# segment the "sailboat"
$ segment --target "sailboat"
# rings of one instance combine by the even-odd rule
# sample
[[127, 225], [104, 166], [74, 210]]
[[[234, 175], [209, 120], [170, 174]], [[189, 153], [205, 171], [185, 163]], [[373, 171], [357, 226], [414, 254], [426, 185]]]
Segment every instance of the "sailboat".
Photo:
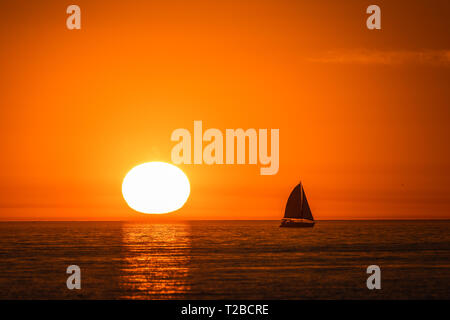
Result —
[[292, 191], [289, 197], [286, 205], [284, 217], [281, 221], [280, 227], [289, 227], [300, 228], [313, 227], [315, 223], [304, 190], [301, 181]]

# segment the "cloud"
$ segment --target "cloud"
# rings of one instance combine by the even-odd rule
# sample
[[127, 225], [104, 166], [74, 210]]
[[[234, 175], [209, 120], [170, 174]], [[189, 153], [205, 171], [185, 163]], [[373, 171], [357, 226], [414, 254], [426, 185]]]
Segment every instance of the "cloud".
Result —
[[367, 64], [390, 65], [396, 65], [415, 64], [424, 65], [443, 66], [450, 67], [450, 50], [433, 50], [411, 51], [384, 51], [361, 49], [356, 50], [340, 50], [330, 51], [320, 56], [307, 59], [312, 62], [336, 64]]

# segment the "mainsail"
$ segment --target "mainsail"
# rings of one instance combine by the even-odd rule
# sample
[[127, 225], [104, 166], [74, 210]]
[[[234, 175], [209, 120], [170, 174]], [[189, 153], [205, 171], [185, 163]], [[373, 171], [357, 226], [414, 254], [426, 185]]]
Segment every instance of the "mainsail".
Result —
[[299, 219], [305, 219], [309, 220], [314, 221], [303, 187], [301, 183], [294, 188], [289, 197], [286, 205], [284, 218]]

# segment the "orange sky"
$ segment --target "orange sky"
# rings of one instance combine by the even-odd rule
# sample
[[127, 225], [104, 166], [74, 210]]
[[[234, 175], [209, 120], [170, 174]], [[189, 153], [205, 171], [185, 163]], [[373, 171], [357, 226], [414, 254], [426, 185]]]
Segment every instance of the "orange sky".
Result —
[[[382, 9], [382, 31], [369, 31], [365, 25], [367, 1], [172, 1], [10, 1], [0, 2], [0, 220], [96, 220], [139, 219], [145, 216], [128, 208], [121, 195], [122, 177], [135, 165], [150, 161], [170, 161], [172, 131], [178, 128], [193, 130], [193, 120], [203, 120], [203, 128], [280, 128], [280, 169], [276, 176], [259, 176], [259, 165], [181, 165], [191, 181], [191, 195], [184, 208], [165, 217], [180, 219], [280, 219], [290, 191], [299, 180], [303, 181], [313, 213], [317, 219], [450, 218], [450, 152], [448, 147], [450, 91], [449, 1], [375, 1]], [[66, 6], [78, 3], [82, 12], [82, 30], [66, 30]]]

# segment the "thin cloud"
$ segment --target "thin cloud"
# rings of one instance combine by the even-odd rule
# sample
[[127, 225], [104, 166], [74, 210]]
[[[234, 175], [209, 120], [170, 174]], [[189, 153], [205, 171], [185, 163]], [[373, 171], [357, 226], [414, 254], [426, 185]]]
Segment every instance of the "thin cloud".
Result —
[[334, 51], [330, 51], [323, 55], [307, 59], [312, 62], [336, 64], [368, 64], [391, 65], [418, 64], [421, 65], [450, 66], [450, 50], [434, 50], [412, 51], [396, 51], [350, 50], [338, 50]]

